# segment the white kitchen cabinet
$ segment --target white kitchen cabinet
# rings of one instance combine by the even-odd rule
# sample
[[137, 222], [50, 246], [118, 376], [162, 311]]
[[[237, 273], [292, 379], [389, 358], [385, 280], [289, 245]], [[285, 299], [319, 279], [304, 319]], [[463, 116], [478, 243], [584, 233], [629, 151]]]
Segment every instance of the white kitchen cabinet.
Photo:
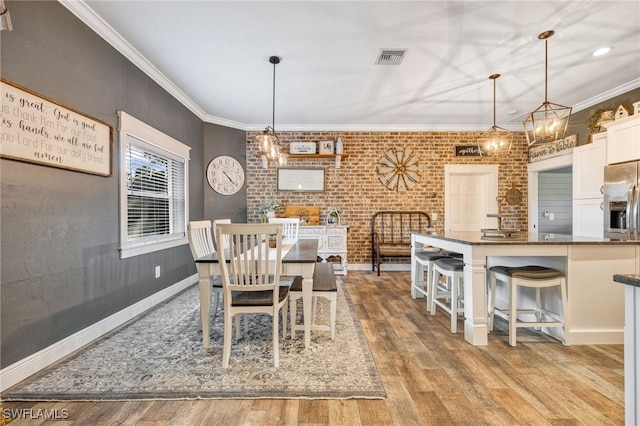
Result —
[[625, 118], [620, 119], [604, 124], [607, 129], [607, 164], [612, 164], [636, 160], [640, 160], [640, 114], [636, 114]]
[[604, 168], [606, 164], [607, 148], [607, 133], [602, 133], [594, 136], [592, 143], [573, 148], [572, 185], [573, 198], [572, 213], [572, 234], [578, 236], [602, 237], [604, 232], [603, 192], [604, 178]]
[[347, 256], [347, 231], [348, 227], [343, 225], [313, 226], [299, 226], [299, 239], [318, 239], [318, 256], [325, 262], [329, 261], [334, 262], [334, 268], [335, 272], [346, 276], [348, 263]]
[[603, 198], [588, 198], [584, 199], [573, 199], [573, 206], [572, 234], [576, 236], [595, 237], [603, 237], [604, 233], [604, 227]]
[[596, 198], [603, 197], [604, 173], [604, 168], [606, 165], [606, 159], [607, 133], [603, 133], [593, 136], [593, 142], [589, 144], [574, 147], [573, 152], [573, 199]]

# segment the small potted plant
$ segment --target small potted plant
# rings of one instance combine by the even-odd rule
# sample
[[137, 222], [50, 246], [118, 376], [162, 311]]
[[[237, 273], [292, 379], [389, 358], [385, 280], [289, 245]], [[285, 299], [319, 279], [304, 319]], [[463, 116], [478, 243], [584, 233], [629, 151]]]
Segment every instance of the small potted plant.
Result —
[[589, 117], [585, 123], [587, 127], [589, 135], [593, 135], [602, 131], [602, 124], [609, 122], [614, 120], [614, 111], [613, 107], [609, 106], [603, 106], [594, 110], [590, 113]]
[[268, 200], [261, 205], [260, 210], [267, 217], [275, 217], [275, 211], [279, 206], [279, 204], [274, 200]]
[[340, 222], [340, 211], [335, 207], [330, 207], [329, 210], [327, 221], [328, 224], [331, 225], [339, 224]]

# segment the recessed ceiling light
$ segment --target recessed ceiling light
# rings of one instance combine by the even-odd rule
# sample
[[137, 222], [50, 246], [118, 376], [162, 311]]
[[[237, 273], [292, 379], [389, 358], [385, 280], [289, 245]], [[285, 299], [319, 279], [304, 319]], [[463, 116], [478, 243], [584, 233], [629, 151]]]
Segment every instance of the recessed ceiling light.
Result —
[[591, 55], [595, 57], [604, 55], [610, 52], [613, 48], [612, 46], [608, 46], [606, 47], [602, 47], [595, 50]]

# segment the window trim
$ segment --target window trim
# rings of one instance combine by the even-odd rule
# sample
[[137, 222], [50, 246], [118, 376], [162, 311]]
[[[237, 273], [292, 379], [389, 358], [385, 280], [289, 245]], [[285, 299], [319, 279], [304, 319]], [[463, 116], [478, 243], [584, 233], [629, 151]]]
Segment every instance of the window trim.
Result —
[[[127, 258], [188, 244], [188, 238], [186, 232], [189, 215], [189, 159], [190, 147], [146, 124], [123, 111], [118, 111], [120, 124], [119, 129], [120, 152], [119, 161], [120, 170], [119, 175], [120, 180], [119, 187], [119, 242], [120, 258]], [[185, 221], [184, 225], [185, 233], [180, 237], [160, 237], [156, 239], [134, 242], [128, 241], [127, 236], [128, 217], [127, 210], [127, 190], [126, 161], [127, 145], [131, 137], [137, 141], [136, 145], [163, 156], [179, 161], [184, 161]]]

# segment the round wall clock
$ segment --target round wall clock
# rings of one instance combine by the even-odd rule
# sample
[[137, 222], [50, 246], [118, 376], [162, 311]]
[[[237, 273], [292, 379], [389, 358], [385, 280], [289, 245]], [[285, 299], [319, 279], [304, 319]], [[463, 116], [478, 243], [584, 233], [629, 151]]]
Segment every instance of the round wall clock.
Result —
[[410, 148], [395, 147], [385, 152], [383, 156], [378, 161], [377, 171], [380, 182], [389, 190], [401, 192], [411, 189], [419, 182], [421, 169], [418, 156], [412, 152]]
[[243, 186], [245, 178], [245, 172], [241, 164], [235, 159], [229, 156], [219, 156], [210, 161], [206, 171], [206, 177], [210, 187], [220, 194], [225, 195], [232, 195], [239, 191]]

